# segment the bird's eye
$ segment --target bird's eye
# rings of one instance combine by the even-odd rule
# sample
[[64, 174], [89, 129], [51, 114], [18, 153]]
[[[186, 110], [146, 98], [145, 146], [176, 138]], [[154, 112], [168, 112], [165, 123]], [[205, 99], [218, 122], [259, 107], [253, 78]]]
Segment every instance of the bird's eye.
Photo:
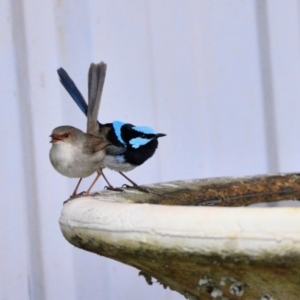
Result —
[[63, 136], [64, 138], [68, 138], [70, 136], [68, 135], [70, 134], [67, 133], [63, 134]]

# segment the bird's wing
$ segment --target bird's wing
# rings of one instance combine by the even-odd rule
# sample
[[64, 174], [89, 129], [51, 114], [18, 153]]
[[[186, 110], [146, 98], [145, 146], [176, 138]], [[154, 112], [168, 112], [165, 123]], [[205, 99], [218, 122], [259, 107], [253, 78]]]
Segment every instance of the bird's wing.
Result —
[[99, 126], [97, 120], [101, 99], [103, 89], [106, 73], [107, 66], [103, 61], [98, 64], [91, 63], [88, 75], [88, 96], [87, 127], [87, 133], [97, 135], [99, 131]]
[[84, 98], [74, 82], [63, 68], [59, 68], [57, 71], [61, 83], [75, 102], [84, 114], [87, 115], [88, 107], [86, 102]]
[[86, 134], [86, 139], [84, 144], [85, 152], [91, 154], [95, 153], [101, 150], [102, 150], [109, 145], [109, 142], [104, 138], [96, 136], [90, 134]]
[[125, 153], [127, 149], [125, 148], [127, 147], [123, 147], [115, 146], [110, 144], [105, 147], [105, 151], [106, 155], [110, 155], [115, 156]]

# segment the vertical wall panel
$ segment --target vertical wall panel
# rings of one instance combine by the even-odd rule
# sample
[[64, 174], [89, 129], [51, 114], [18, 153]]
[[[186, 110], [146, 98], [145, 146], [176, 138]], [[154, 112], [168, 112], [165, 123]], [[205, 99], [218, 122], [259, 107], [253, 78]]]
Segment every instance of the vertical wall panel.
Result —
[[[159, 115], [169, 134], [167, 147], [163, 149], [164, 163], [168, 166], [164, 170], [164, 180], [170, 179], [183, 178], [260, 173], [266, 170], [264, 147], [263, 112], [257, 43], [254, 3], [247, 1], [175, 1], [176, 5], [170, 5], [171, 2], [151, 1], [150, 9], [151, 31], [155, 73], [156, 90]], [[246, 162], [252, 160], [252, 165]]]
[[293, 0], [288, 1], [288, 4], [276, 0], [267, 2], [269, 21], [272, 66], [273, 74], [274, 98], [275, 115], [278, 146], [278, 165], [279, 171], [286, 172], [294, 172], [298, 170], [300, 166], [300, 161], [299, 157], [300, 149], [300, 139], [298, 138], [300, 125], [299, 113], [300, 109], [300, 38], [299, 31], [300, 25], [299, 23], [300, 9], [299, 1]]
[[26, 41], [24, 45], [27, 55], [22, 62], [22, 68], [26, 69], [26, 74], [28, 86], [27, 104], [28, 118], [27, 123], [32, 127], [22, 134], [28, 139], [28, 143], [32, 142], [30, 155], [34, 161], [29, 171], [28, 178], [35, 183], [35, 189], [31, 195], [32, 207], [38, 212], [37, 216], [32, 215], [40, 232], [39, 241], [39, 253], [40, 261], [32, 257], [33, 263], [40, 266], [42, 273], [39, 280], [43, 281], [43, 291], [44, 297], [35, 297], [38, 299], [76, 299], [72, 254], [72, 248], [66, 243], [60, 232], [58, 221], [63, 202], [70, 193], [67, 184], [67, 179], [57, 176], [49, 161], [50, 135], [53, 128], [62, 124], [62, 108], [58, 94], [59, 85], [56, 73], [56, 69], [58, 64], [57, 55], [54, 9], [52, 1], [38, 2], [28, 0], [24, 2], [24, 23]]
[[11, 9], [11, 5], [10, 1], [2, 1], [0, 4], [0, 25], [2, 29], [0, 32], [1, 39], [0, 58], [0, 81], [1, 101], [0, 118], [1, 122], [0, 133], [1, 142], [0, 153], [0, 164], [1, 168], [0, 177], [1, 186], [0, 193], [1, 204], [0, 217], [0, 259], [1, 263], [0, 280], [0, 298], [9, 300], [18, 299], [30, 299], [31, 293], [29, 286], [33, 286], [30, 281], [35, 280], [30, 264], [29, 253], [30, 248], [27, 221], [26, 199], [23, 196], [26, 192], [23, 163], [24, 156], [20, 141], [22, 133], [20, 122], [18, 83], [16, 73], [16, 63], [15, 38], [13, 34], [15, 18], [14, 13]]

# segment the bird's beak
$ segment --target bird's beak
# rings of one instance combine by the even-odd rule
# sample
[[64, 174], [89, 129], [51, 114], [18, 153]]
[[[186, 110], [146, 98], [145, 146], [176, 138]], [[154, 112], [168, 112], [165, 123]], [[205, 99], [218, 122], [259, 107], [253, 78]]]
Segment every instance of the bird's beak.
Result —
[[55, 143], [62, 140], [60, 136], [55, 134], [52, 134], [50, 135], [51, 139], [50, 143]]
[[166, 136], [166, 134], [160, 133], [156, 134], [155, 133], [156, 138], [162, 137]]

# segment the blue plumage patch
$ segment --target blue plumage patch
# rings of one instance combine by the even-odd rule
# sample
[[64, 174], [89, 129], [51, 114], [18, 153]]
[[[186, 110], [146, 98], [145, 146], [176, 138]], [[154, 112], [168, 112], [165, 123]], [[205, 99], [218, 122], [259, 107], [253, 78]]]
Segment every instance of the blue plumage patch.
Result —
[[129, 143], [133, 146], [132, 147], [136, 149], [143, 145], [147, 144], [151, 139], [144, 138], [139, 137], [131, 139]]
[[112, 124], [116, 135], [118, 139], [121, 143], [125, 145], [125, 143], [123, 139], [122, 140], [121, 131], [121, 127], [126, 123], [124, 123], [120, 121], [114, 121]]
[[139, 132], [146, 134], [155, 134], [155, 132], [152, 128], [145, 126], [134, 126], [133, 129]]

